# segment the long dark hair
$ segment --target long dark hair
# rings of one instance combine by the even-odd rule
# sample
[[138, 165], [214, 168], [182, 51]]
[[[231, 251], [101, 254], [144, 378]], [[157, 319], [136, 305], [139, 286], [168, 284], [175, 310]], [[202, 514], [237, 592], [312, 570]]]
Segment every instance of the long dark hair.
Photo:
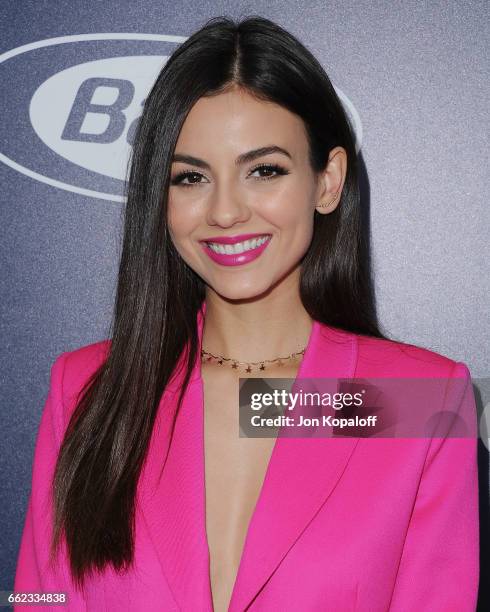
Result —
[[201, 97], [216, 94], [235, 84], [259, 98], [277, 103], [302, 118], [308, 134], [311, 166], [317, 173], [326, 167], [329, 153], [336, 145], [345, 148], [348, 158], [347, 174], [338, 208], [328, 215], [315, 214], [313, 240], [301, 263], [300, 300], [311, 317], [319, 322], [363, 335], [385, 338], [377, 324], [361, 224], [358, 163], [352, 131], [339, 98], [321, 65], [297, 39], [272, 21], [254, 16], [237, 23], [227, 18], [214, 18], [179, 46], [164, 66], [148, 96], [136, 130], [129, 174], [124, 234], [108, 356], [84, 386], [67, 429], [58, 458], [53, 486], [55, 516], [51, 553], [54, 557], [64, 533], [75, 585], [82, 588], [86, 575], [111, 563], [117, 571], [130, 567], [134, 551], [135, 494], [140, 473], [145, 459], [160, 399], [182, 355], [186, 355], [184, 376], [177, 403], [178, 411], [198, 354], [197, 313], [205, 297], [205, 282], [189, 268], [174, 248], [167, 229], [167, 198], [172, 157], [182, 125], [193, 104]]

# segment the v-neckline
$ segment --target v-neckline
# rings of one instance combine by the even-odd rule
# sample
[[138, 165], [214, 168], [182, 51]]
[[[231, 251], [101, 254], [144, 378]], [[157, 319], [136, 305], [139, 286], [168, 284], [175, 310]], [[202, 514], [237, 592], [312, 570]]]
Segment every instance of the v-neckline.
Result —
[[[203, 481], [202, 486], [204, 507], [203, 512], [204, 538], [206, 554], [206, 578], [214, 610], [211, 581], [211, 558], [207, 530], [206, 472], [205, 451], [205, 416], [204, 393], [204, 382], [201, 369], [202, 363], [201, 357], [202, 331], [204, 324], [204, 315], [200, 326], [198, 361], [196, 369], [197, 375], [193, 382], [196, 386], [199, 395], [200, 415], [200, 423], [202, 439], [202, 475]], [[240, 573], [250, 531], [257, 513], [272, 466], [278, 452], [278, 443], [281, 435], [277, 435], [264, 475], [263, 481], [247, 526], [236, 574], [227, 608], [228, 612], [234, 597]], [[297, 381], [302, 378], [307, 369], [312, 345], [316, 340], [320, 324], [313, 319], [307, 344], [295, 378], [291, 388], [291, 393], [297, 385]]]

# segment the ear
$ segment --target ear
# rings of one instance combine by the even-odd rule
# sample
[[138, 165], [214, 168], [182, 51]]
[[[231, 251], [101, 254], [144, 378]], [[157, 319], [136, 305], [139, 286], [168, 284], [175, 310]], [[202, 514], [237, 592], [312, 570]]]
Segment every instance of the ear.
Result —
[[318, 181], [317, 196], [315, 204], [315, 209], [321, 214], [329, 214], [338, 206], [346, 176], [347, 168], [347, 154], [344, 148], [338, 146], [331, 150], [327, 164], [324, 170], [319, 174]]

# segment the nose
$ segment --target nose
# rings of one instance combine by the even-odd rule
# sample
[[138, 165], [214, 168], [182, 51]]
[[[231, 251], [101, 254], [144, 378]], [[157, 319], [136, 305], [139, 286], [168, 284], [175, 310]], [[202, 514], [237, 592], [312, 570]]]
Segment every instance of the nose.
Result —
[[207, 221], [210, 226], [230, 227], [236, 224], [245, 222], [249, 219], [251, 212], [244, 199], [243, 194], [240, 194], [239, 190], [228, 184], [216, 185], [208, 202], [207, 217]]

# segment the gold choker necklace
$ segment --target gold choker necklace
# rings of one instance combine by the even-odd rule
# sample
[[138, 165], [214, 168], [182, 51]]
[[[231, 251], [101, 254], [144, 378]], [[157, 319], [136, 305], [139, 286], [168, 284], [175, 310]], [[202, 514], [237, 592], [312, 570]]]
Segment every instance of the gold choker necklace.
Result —
[[279, 357], [275, 359], [256, 362], [243, 362], [222, 356], [213, 354], [201, 349], [201, 357], [206, 359], [207, 363], [214, 360], [220, 365], [230, 365], [232, 369], [239, 370], [240, 366], [246, 366], [245, 372], [249, 373], [252, 372], [252, 366], [256, 367], [257, 371], [264, 371], [266, 368], [266, 364], [277, 363], [278, 367], [282, 367], [287, 361], [296, 359], [299, 355], [305, 354], [306, 346], [303, 350], [293, 353], [286, 357]]

